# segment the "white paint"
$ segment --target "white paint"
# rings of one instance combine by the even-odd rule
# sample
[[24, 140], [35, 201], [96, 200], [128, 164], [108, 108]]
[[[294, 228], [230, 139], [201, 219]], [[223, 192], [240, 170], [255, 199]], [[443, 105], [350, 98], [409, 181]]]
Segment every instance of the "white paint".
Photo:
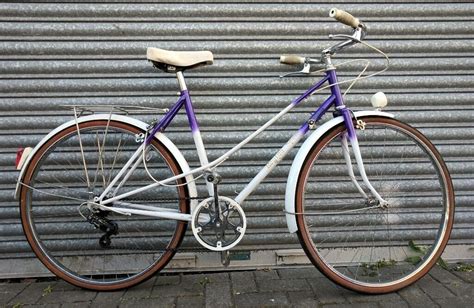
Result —
[[285, 114], [295, 106], [291, 103], [283, 110], [274, 117], [268, 121], [256, 131], [251, 134], [237, 145], [223, 155], [216, 159], [212, 162], [194, 169], [166, 179], [156, 182], [128, 192], [112, 198], [110, 198], [104, 201], [103, 204], [107, 204], [127, 197], [147, 190], [161, 185], [170, 183], [178, 179], [185, 177], [189, 175], [206, 171], [218, 165], [226, 160], [234, 153], [241, 149], [245, 145]]
[[265, 178], [279, 163], [286, 155], [302, 138], [304, 136], [302, 132], [298, 131], [275, 155], [259, 172], [243, 190], [239, 194], [235, 199], [237, 203], [241, 204], [249, 194], [255, 190], [255, 189]]
[[[185, 174], [188, 190], [190, 197], [197, 197], [197, 191], [193, 176], [189, 171], [190, 171], [189, 165], [179, 150], [166, 136], [159, 132], [154, 135], [171, 153], [173, 155], [181, 169]], [[65, 123], [53, 130], [38, 143], [32, 151], [25, 162], [19, 176], [16, 187], [15, 194], [17, 200], [19, 197], [20, 186], [27, 168], [32, 158], [42, 145], [44, 145], [48, 140], [61, 131], [77, 124], [75, 120], [70, 121]], [[96, 120], [108, 120], [122, 122], [134, 126], [143, 130], [146, 130], [147, 124], [136, 119], [121, 115], [99, 114], [95, 114], [78, 118], [78, 123]], [[197, 200], [191, 199], [191, 206], [192, 209], [197, 206]]]
[[[198, 156], [201, 166], [209, 165], [207, 153], [204, 146], [202, 139], [202, 137], [199, 130], [197, 130], [192, 133]], [[209, 196], [214, 196], [214, 191], [213, 184], [211, 183], [206, 181], [206, 185], [208, 192]]]
[[[295, 213], [295, 196], [298, 177], [304, 161], [309, 152], [315, 143], [328, 131], [337, 125], [343, 122], [343, 117], [341, 116], [332, 119], [321, 126], [308, 137], [301, 147], [294, 159], [289, 174], [286, 188], [285, 199], [285, 210], [291, 213]], [[394, 117], [393, 115], [385, 112], [377, 111], [360, 111], [354, 113], [355, 117], [360, 118], [366, 116], [378, 116], [390, 118]], [[298, 228], [297, 227], [295, 215], [290, 214], [286, 214], [287, 225], [290, 233], [296, 232]]]
[[380, 203], [382, 205], [386, 205], [387, 203], [380, 195], [371, 184], [367, 176], [360, 151], [358, 140], [354, 138], [350, 140], [352, 149], [354, 153], [356, 160], [359, 172], [365, 184]]
[[352, 163], [349, 151], [349, 149], [347, 141], [347, 134], [343, 134], [345, 135], [341, 138], [342, 148], [343, 153], [345, 160], [348, 173], [348, 174], [352, 182], [362, 196], [366, 199], [369, 197], [366, 194], [360, 186], [357, 181], [353, 170]]

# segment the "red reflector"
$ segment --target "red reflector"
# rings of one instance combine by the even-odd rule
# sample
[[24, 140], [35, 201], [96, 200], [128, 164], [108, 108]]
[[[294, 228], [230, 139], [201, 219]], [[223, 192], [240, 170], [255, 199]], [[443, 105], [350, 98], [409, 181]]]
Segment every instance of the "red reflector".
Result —
[[25, 149], [23, 148], [19, 148], [17, 151], [15, 166], [17, 170], [20, 163], [21, 159], [21, 158]]

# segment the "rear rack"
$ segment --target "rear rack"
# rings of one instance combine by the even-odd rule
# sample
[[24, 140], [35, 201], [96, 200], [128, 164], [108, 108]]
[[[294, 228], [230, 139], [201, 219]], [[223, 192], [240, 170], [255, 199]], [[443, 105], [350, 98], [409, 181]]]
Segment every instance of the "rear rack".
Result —
[[99, 113], [122, 114], [126, 115], [133, 114], [147, 114], [166, 113], [170, 110], [166, 108], [165, 109], [161, 108], [148, 107], [127, 105], [61, 105], [64, 109], [73, 111], [76, 117], [79, 117], [92, 114]]

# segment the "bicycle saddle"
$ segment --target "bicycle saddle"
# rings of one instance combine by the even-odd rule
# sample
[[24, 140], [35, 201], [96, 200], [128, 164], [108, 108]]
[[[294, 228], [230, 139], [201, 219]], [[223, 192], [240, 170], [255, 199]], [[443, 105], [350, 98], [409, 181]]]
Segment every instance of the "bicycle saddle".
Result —
[[152, 62], [154, 66], [166, 72], [172, 73], [205, 65], [211, 65], [213, 62], [213, 56], [212, 52], [208, 51], [170, 51], [157, 48], [148, 47], [147, 50], [147, 59]]

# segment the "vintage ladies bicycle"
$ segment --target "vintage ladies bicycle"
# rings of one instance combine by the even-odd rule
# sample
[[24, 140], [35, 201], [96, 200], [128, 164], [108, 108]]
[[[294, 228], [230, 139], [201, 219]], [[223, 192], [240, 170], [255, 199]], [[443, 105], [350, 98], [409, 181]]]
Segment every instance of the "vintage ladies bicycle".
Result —
[[[371, 99], [375, 109], [353, 112], [344, 103], [332, 58], [337, 53], [350, 46], [363, 42], [367, 29], [358, 19], [343, 11], [332, 8], [330, 16], [354, 29], [351, 35], [336, 35], [344, 41], [322, 51], [319, 59], [289, 55], [281, 57], [281, 63], [304, 66], [298, 74], [309, 74], [312, 64], [323, 64], [325, 76], [275, 116], [219, 158], [209, 163], [190, 96], [183, 75], [183, 71], [213, 63], [212, 52], [176, 52], [149, 47], [146, 58], [162, 71], [176, 74], [180, 89], [179, 99], [158, 122], [146, 123], [114, 111], [126, 111], [126, 107], [113, 107], [111, 112], [86, 114], [97, 107], [73, 106], [74, 119], [58, 127], [41, 140], [23, 164], [16, 193], [20, 201], [21, 221], [28, 241], [37, 257], [52, 273], [77, 286], [97, 290], [113, 290], [130, 287], [147, 279], [165, 267], [179, 248], [189, 222], [195, 239], [205, 248], [222, 253], [224, 264], [228, 261], [227, 251], [237, 245], [245, 233], [248, 224], [242, 205], [247, 197], [284, 157], [293, 148], [307, 135], [292, 163], [287, 182], [284, 213], [290, 233], [296, 233], [309, 259], [325, 276], [344, 287], [364, 293], [383, 293], [397, 290], [416, 281], [428, 272], [443, 252], [451, 232], [454, 214], [454, 194], [449, 172], [439, 153], [428, 139], [417, 130], [381, 110], [386, 104], [386, 97], [380, 92]], [[276, 121], [320, 89], [326, 81], [331, 94], [309, 117], [289, 140], [235, 198], [219, 195], [218, 187], [221, 177], [216, 168]], [[191, 169], [181, 152], [165, 135], [165, 131], [183, 106], [186, 112], [201, 166]], [[207, 194], [199, 196], [195, 180], [204, 177]], [[318, 121], [333, 107], [333, 118], [320, 126]]]

